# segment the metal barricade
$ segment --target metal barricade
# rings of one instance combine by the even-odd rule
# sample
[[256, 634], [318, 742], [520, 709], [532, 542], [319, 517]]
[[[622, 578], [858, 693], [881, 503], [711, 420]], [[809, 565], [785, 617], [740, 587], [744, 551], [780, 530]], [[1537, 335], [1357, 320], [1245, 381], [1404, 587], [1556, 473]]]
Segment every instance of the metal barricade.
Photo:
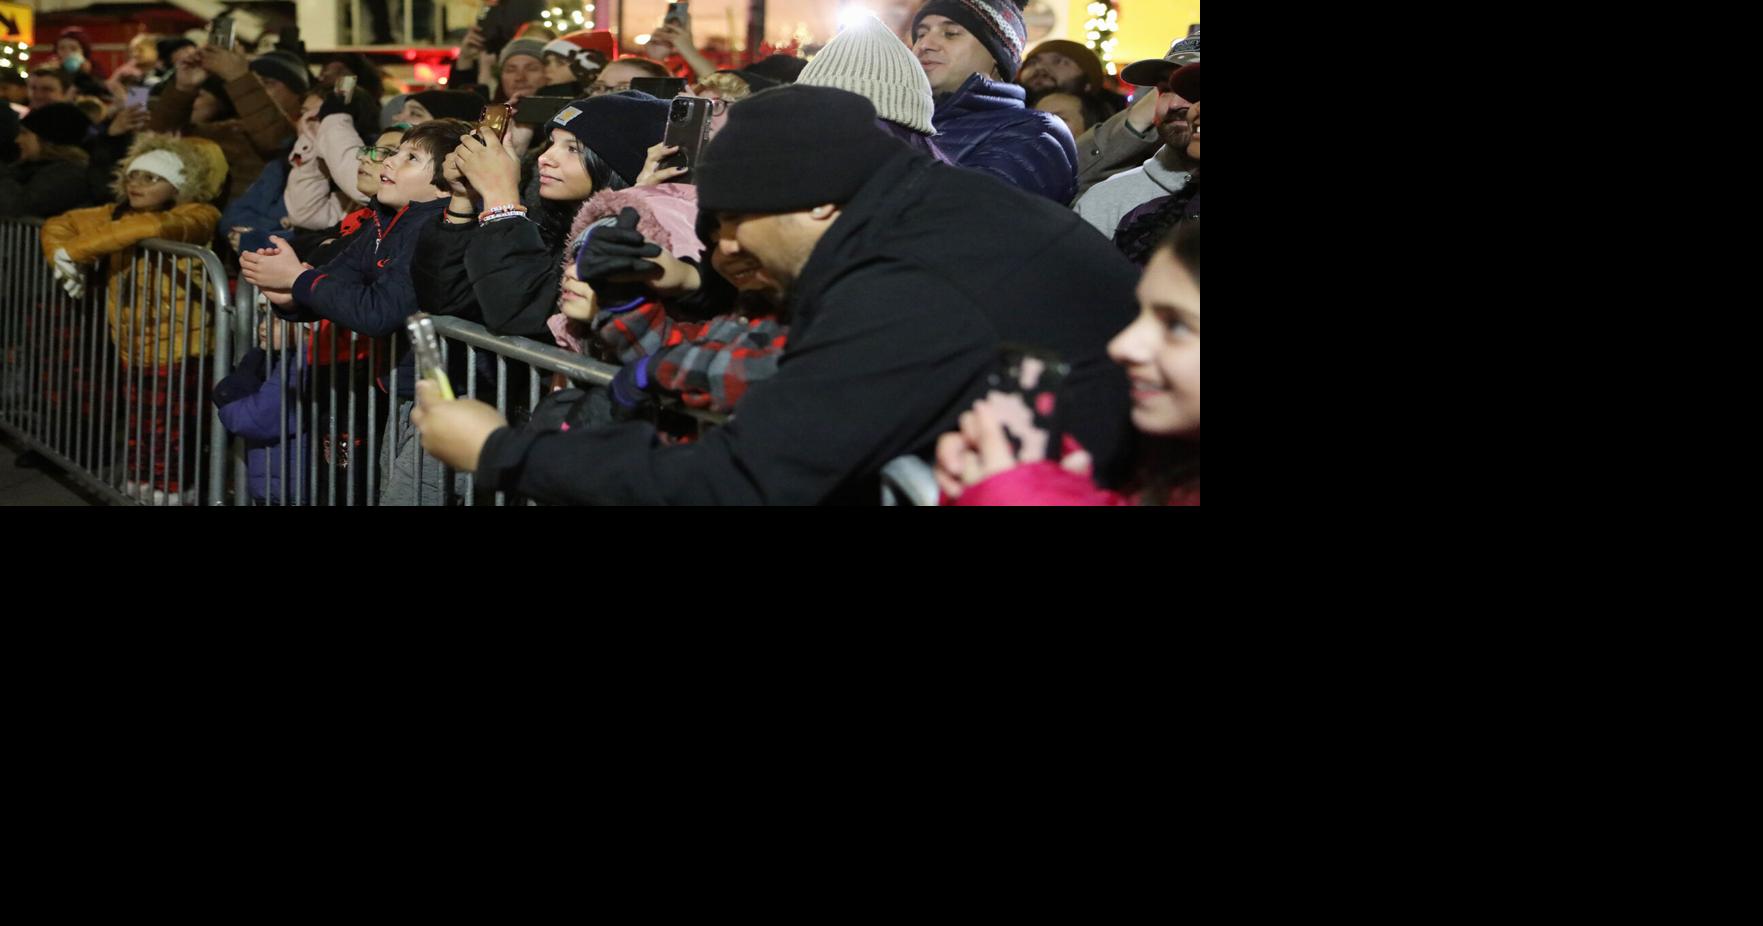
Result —
[[[399, 369], [404, 349], [400, 337], [371, 338], [325, 326], [282, 322], [250, 284], [240, 279], [235, 301], [242, 307], [234, 334], [240, 355], [268, 340], [263, 381], [275, 396], [259, 396], [257, 412], [280, 430], [233, 436], [232, 504], [351, 506], [517, 505], [532, 502], [500, 493], [478, 493], [474, 475], [455, 472], [421, 449], [420, 439], [408, 422], [410, 371]], [[480, 325], [457, 318], [433, 318], [458, 397], [481, 399], [515, 422], [540, 404], [552, 373], [581, 386], [607, 386], [618, 368], [529, 338], [494, 336]], [[697, 429], [722, 423], [726, 416], [667, 404], [665, 414], [675, 420], [689, 417]]]
[[231, 301], [225, 271], [215, 254], [203, 247], [157, 239], [143, 241], [119, 256], [106, 256], [85, 267], [85, 293], [76, 299], [66, 292], [42, 251], [42, 219], [0, 220], [0, 426], [110, 502], [156, 505], [217, 504], [223, 502], [225, 443], [208, 390], [229, 367]]

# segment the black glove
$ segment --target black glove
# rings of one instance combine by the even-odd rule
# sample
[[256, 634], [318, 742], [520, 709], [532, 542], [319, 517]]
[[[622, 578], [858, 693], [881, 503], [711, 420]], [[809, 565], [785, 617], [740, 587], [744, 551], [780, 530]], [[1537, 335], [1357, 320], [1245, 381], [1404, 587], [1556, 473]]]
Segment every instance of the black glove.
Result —
[[594, 228], [578, 255], [576, 264], [578, 278], [592, 288], [602, 304], [619, 305], [648, 294], [648, 287], [642, 282], [612, 281], [611, 277], [635, 274], [657, 274], [662, 271], [658, 264], [642, 258], [658, 256], [661, 252], [660, 247], [647, 241], [636, 229], [640, 216], [634, 208], [625, 207], [613, 226]]

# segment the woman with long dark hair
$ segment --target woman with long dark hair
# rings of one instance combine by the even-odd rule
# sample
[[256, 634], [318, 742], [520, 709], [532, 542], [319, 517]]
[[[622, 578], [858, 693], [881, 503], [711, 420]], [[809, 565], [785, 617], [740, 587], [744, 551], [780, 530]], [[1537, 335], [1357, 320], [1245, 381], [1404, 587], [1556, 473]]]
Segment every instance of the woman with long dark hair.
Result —
[[628, 188], [643, 168], [645, 150], [660, 140], [668, 113], [668, 103], [644, 93], [627, 92], [577, 100], [560, 110], [544, 128], [547, 147], [537, 156], [538, 196], [523, 205], [519, 191], [520, 163], [511, 141], [468, 136], [444, 166], [453, 194], [442, 224], [419, 257], [414, 274], [423, 304], [455, 302], [469, 291], [491, 333], [550, 339], [547, 318], [557, 311], [561, 263], [570, 225], [583, 202], [600, 190]]
[[[1089, 455], [1067, 437], [1061, 461], [1049, 461], [1046, 434], [1034, 428], [1031, 415], [1018, 396], [992, 393], [960, 417], [960, 431], [942, 435], [936, 447], [936, 477], [946, 499], [956, 505], [1199, 505], [1200, 499], [1200, 309], [1199, 288], [1200, 222], [1196, 218], [1180, 222], [1153, 252], [1139, 286], [1140, 316], [1109, 343], [1109, 356], [1124, 369], [1132, 384], [1132, 422], [1142, 437], [1138, 471], [1133, 483], [1120, 492], [1098, 489], [1091, 480]], [[1009, 434], [1021, 442], [1022, 450], [1013, 452]]]

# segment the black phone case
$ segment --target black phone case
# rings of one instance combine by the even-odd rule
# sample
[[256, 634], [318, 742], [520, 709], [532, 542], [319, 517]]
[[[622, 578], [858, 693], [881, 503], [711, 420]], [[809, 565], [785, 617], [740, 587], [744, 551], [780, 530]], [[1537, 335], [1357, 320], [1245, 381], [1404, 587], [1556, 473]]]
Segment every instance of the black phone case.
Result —
[[[664, 145], [679, 145], [679, 151], [662, 159], [658, 164], [657, 168], [684, 167], [694, 167], [703, 147], [707, 143], [710, 125], [711, 100], [698, 97], [676, 97], [670, 107], [670, 115], [663, 140]], [[691, 108], [685, 119], [677, 121], [671, 118], [672, 107], [683, 103]], [[672, 178], [672, 182], [692, 183], [692, 178], [689, 172], [685, 175]]]

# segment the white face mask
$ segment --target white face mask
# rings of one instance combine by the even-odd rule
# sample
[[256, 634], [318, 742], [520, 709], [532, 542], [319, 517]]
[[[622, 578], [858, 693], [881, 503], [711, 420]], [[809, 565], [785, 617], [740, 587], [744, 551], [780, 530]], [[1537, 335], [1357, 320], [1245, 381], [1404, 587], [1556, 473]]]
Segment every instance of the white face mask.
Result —
[[83, 56], [77, 53], [64, 57], [62, 64], [64, 69], [71, 72], [79, 70], [84, 61]]

